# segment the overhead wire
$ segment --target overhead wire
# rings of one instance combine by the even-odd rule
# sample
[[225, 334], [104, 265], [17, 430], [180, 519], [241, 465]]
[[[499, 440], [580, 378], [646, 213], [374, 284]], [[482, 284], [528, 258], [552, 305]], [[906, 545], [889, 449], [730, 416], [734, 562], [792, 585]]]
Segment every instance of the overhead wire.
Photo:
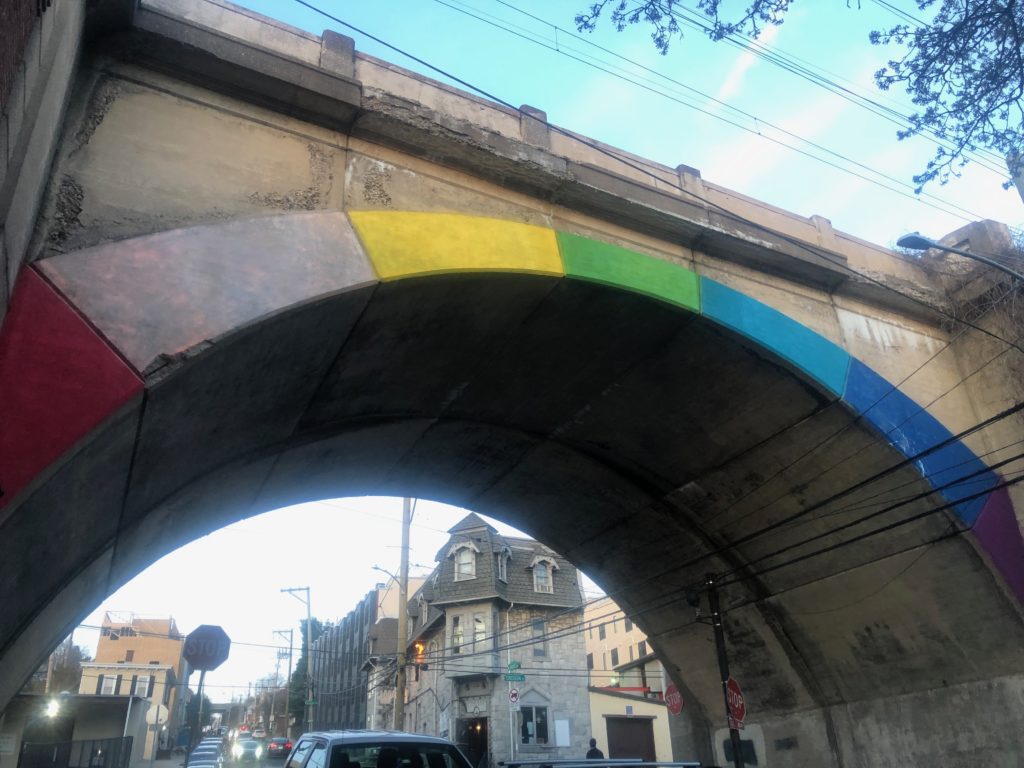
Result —
[[[667, 181], [668, 186], [720, 211], [724, 216], [775, 236], [802, 250], [809, 252], [860, 278], [900, 295], [933, 311], [937, 310], [915, 296], [903, 293], [869, 274], [862, 273], [837, 260], [827, 252], [747, 219], [714, 202], [693, 193]], [[513, 105], [466, 81], [418, 57], [326, 12], [305, 0], [294, 1], [414, 61], [463, 86], [512, 110], [516, 109]], [[548, 124], [551, 130], [580, 142], [613, 159], [646, 175], [651, 172], [595, 143], [554, 125]], [[957, 322], [972, 328], [1019, 350], [1018, 345], [1003, 338], [997, 334], [968, 321], [953, 316], [939, 308], [938, 312]], [[925, 455], [947, 444], [949, 440], [944, 440], [918, 455]], [[900, 468], [915, 459], [909, 458], [891, 468], [887, 472]], [[990, 419], [972, 428], [968, 433], [992, 423]], [[862, 487], [865, 483], [877, 480], [877, 474], [853, 487]], [[1005, 412], [994, 417], [998, 419], [1006, 418], [1009, 413]], [[953, 436], [950, 440], [960, 438]], [[840, 493], [845, 495], [849, 490]]]
[[[745, 51], [796, 76], [833, 93], [847, 101], [905, 129], [911, 125], [910, 117], [899, 110], [881, 103], [877, 95], [869, 96], [842, 85], [834, 79], [838, 76], [775, 47], [767, 46], [755, 39], [738, 33], [734, 33], [723, 38], [724, 42]], [[676, 5], [672, 10], [662, 6], [662, 10], [691, 28], [709, 35], [713, 30], [707, 20], [698, 12], [683, 5]], [[1003, 165], [1004, 159], [990, 150], [968, 148], [964, 154], [983, 167], [1005, 178], [1007, 172]], [[924, 139], [948, 149], [956, 148], [955, 144], [932, 129], [925, 129], [919, 135]], [[988, 165], [991, 161], [997, 165]]]
[[[927, 192], [915, 195], [913, 185], [812, 140], [808, 139], [772, 122], [759, 117], [605, 48], [559, 28], [555, 28], [598, 49], [640, 68], [752, 121], [755, 126], [763, 126], [807, 145], [834, 158], [830, 160], [795, 146], [763, 132], [762, 128], [748, 126], [670, 94], [611, 68], [603, 62], [599, 64], [569, 52], [564, 46], [553, 45], [521, 33], [460, 6], [459, 0], [433, 0], [438, 4], [516, 36], [666, 99], [687, 107], [755, 136], [878, 186], [894, 193], [925, 204], [966, 221], [985, 218], [981, 215]], [[849, 164], [878, 177], [873, 178], [844, 166], [840, 162]], [[519, 10], [503, 0], [496, 0], [515, 10]], [[880, 182], [879, 178], [887, 180], [896, 187]], [[931, 203], [925, 202], [922, 197], [935, 201]]]

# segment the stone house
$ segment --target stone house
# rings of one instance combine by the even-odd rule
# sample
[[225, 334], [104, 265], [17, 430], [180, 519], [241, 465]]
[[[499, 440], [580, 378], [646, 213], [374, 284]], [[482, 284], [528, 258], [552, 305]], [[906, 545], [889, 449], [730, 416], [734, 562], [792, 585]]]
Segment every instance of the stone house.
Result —
[[[578, 570], [556, 553], [532, 539], [503, 536], [472, 512], [449, 531], [450, 538], [436, 556], [438, 566], [409, 601], [408, 668], [404, 729], [443, 736], [454, 740], [477, 766], [495, 766], [499, 760], [582, 757], [586, 752], [590, 726], [587, 677], [584, 671], [583, 600]], [[382, 668], [374, 688], [386, 688], [390, 679]]]

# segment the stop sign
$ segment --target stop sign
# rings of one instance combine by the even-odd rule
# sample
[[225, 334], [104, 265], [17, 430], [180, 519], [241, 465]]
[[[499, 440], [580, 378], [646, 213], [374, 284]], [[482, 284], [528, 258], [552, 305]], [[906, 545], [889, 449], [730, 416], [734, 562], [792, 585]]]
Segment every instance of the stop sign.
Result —
[[734, 678], [730, 676], [727, 681], [726, 688], [726, 695], [728, 707], [729, 723], [729, 728], [743, 729], [746, 715], [746, 710], [745, 699], [738, 683]]
[[673, 715], [679, 715], [683, 708], [683, 699], [675, 684], [671, 684], [666, 688], [664, 696], [668, 711]]
[[230, 647], [230, 639], [221, 627], [216, 625], [200, 625], [187, 636], [184, 649], [183, 656], [193, 669], [208, 671], [215, 669], [228, 658]]

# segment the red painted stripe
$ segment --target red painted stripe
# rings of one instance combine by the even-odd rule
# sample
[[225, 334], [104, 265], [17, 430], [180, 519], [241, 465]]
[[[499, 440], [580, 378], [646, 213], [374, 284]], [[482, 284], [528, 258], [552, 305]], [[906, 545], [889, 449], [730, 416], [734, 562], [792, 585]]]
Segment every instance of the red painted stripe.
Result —
[[33, 268], [21, 271], [6, 317], [0, 327], [0, 490], [0, 507], [7, 505], [40, 472], [144, 388], [141, 379]]

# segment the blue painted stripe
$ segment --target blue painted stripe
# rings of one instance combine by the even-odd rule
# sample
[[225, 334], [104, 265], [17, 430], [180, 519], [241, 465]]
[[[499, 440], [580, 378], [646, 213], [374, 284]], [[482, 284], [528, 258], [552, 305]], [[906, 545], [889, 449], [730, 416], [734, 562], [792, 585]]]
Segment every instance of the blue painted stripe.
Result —
[[[858, 360], [852, 359], [846, 389], [843, 395], [844, 401], [882, 433], [908, 458], [951, 438], [953, 434], [914, 401]], [[973, 526], [987, 500], [988, 495], [960, 503], [955, 503], [965, 497], [995, 486], [999, 479], [965, 444], [958, 440], [914, 462], [918, 469], [935, 489], [954, 482], [940, 493], [954, 508], [959, 518], [969, 526]], [[954, 483], [967, 475], [976, 475], [962, 482]]]
[[851, 357], [845, 350], [808, 328], [778, 311], [727, 286], [701, 276], [701, 310], [704, 315], [748, 337], [791, 363], [812, 377], [838, 397], [842, 395]]

